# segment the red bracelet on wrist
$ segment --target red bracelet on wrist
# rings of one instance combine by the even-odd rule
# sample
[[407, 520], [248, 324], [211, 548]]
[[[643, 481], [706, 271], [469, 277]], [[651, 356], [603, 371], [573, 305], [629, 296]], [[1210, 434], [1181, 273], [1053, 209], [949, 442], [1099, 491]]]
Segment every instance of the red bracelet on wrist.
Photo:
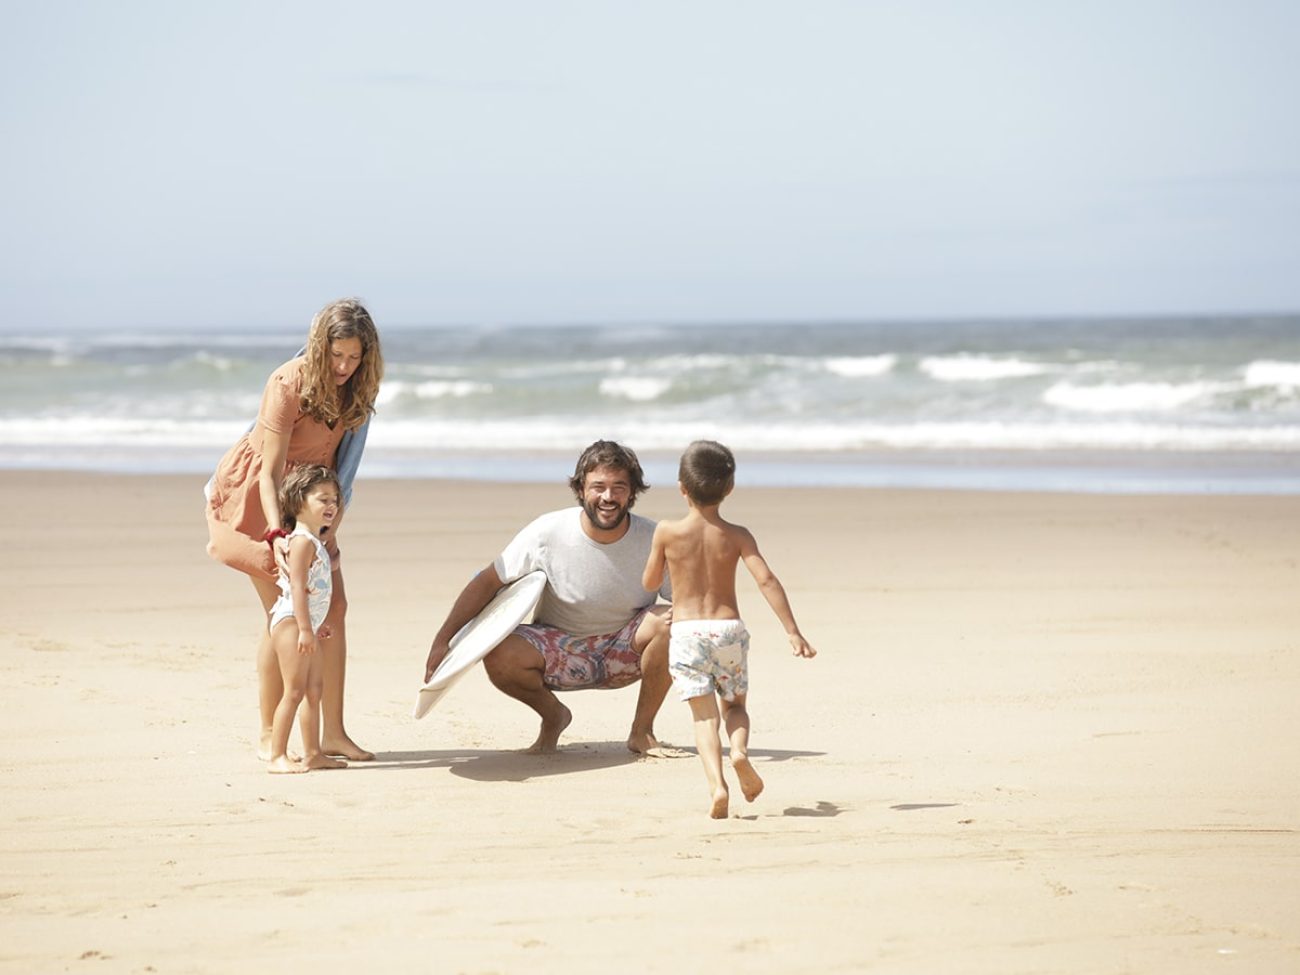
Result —
[[274, 550], [275, 541], [279, 538], [285, 538], [289, 536], [289, 532], [281, 528], [282, 529], [268, 529], [262, 539]]

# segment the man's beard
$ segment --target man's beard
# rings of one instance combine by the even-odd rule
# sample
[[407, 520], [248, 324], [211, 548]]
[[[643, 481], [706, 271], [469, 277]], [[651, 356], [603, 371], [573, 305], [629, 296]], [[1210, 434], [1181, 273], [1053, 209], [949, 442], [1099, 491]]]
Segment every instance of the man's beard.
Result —
[[584, 502], [583, 507], [586, 514], [591, 523], [599, 530], [606, 531], [617, 529], [629, 516], [629, 506], [623, 506], [619, 507], [616, 520], [612, 524], [606, 525], [602, 517], [598, 502]]

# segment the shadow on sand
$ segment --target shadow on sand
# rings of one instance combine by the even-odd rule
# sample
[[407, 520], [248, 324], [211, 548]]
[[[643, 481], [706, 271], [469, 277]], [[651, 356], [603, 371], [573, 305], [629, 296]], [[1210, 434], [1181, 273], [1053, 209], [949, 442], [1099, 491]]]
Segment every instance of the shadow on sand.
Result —
[[[349, 770], [397, 770], [443, 768], [458, 776], [477, 781], [503, 781], [520, 782], [532, 779], [594, 771], [638, 762], [669, 761], [697, 757], [694, 750], [667, 748], [661, 753], [644, 756], [630, 752], [622, 740], [562, 745], [556, 753], [542, 755], [529, 754], [522, 751], [469, 749], [452, 749], [380, 752], [372, 763], [350, 763]], [[750, 757], [765, 761], [786, 761], [796, 758], [821, 756], [822, 752], [793, 750], [751, 749]]]

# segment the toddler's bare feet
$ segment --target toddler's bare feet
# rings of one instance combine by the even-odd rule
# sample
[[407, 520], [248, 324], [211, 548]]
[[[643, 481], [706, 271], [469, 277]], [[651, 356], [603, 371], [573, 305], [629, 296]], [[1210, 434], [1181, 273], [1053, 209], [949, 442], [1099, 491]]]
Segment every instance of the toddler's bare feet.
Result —
[[729, 794], [725, 785], [713, 794], [710, 812], [710, 817], [716, 819], [723, 819], [727, 818], [729, 809]]
[[305, 768], [311, 770], [316, 770], [339, 769], [347, 767], [347, 763], [327, 756], [323, 754], [317, 754], [307, 759], [304, 763]]
[[308, 771], [308, 767], [301, 763], [293, 760], [286, 756], [280, 756], [269, 761], [267, 767], [268, 772], [274, 774], [281, 774], [304, 773]]
[[764, 786], [763, 780], [754, 769], [750, 761], [747, 757], [733, 759], [732, 764], [745, 798], [749, 802], [753, 802], [763, 790]]

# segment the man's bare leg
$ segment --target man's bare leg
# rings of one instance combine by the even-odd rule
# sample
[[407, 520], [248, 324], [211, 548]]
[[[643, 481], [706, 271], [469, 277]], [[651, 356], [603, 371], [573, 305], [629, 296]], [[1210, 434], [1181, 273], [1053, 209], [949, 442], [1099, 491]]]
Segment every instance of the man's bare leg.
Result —
[[559, 737], [572, 720], [571, 712], [543, 682], [544, 660], [540, 652], [525, 639], [511, 634], [484, 659], [484, 665], [490, 680], [498, 689], [533, 709], [542, 720], [537, 740], [525, 751], [531, 754], [547, 754], [557, 751]]
[[722, 712], [730, 742], [730, 759], [745, 798], [748, 802], [753, 802], [762, 791], [764, 786], [763, 780], [754, 769], [748, 755], [750, 725], [745, 695], [737, 695], [733, 702], [722, 701]]
[[724, 819], [728, 816], [729, 793], [723, 774], [719, 730], [720, 718], [716, 699], [713, 693], [688, 699], [692, 712], [697, 749], [703, 764], [711, 795], [710, 817], [716, 819]]
[[325, 622], [331, 635], [320, 643], [324, 666], [322, 704], [323, 731], [321, 739], [323, 754], [361, 762], [373, 760], [374, 754], [358, 746], [345, 731], [343, 719], [347, 648], [346, 633], [346, 617], [347, 603], [342, 571], [333, 573], [331, 604]]
[[653, 732], [653, 723], [671, 685], [668, 662], [669, 625], [663, 616], [671, 610], [669, 606], [656, 606], [644, 617], [633, 638], [633, 645], [640, 653], [642, 674], [634, 716], [627, 744], [628, 750], [643, 754], [660, 745]]

